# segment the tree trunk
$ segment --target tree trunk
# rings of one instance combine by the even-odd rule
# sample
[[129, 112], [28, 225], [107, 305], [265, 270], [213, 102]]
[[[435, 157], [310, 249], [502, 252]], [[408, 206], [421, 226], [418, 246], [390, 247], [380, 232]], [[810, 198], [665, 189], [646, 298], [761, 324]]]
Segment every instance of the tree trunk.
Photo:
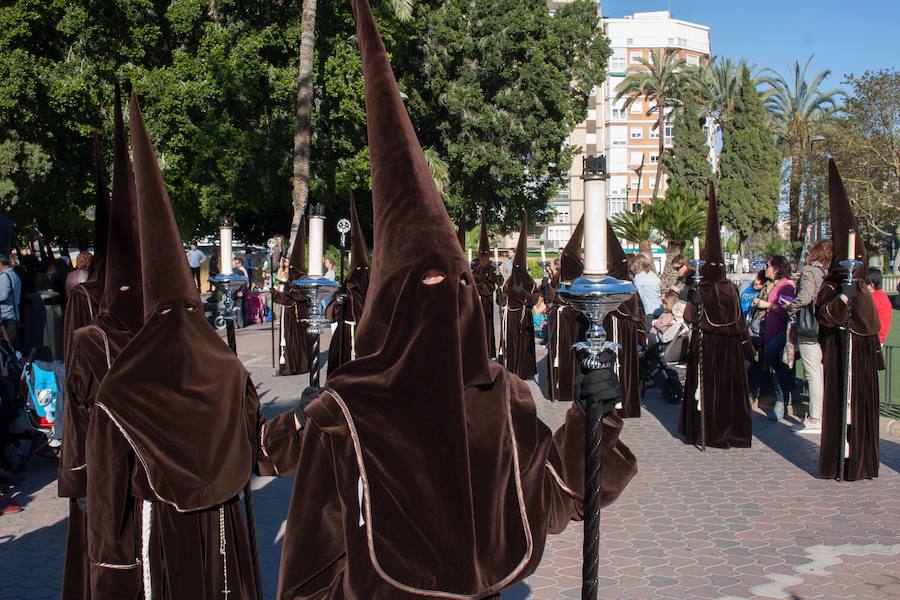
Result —
[[652, 199], [656, 199], [658, 194], [663, 170], [662, 155], [665, 148], [664, 144], [665, 122], [665, 96], [661, 94], [657, 97], [658, 120], [657, 124], [659, 135], [658, 155], [656, 176], [652, 195]]
[[798, 252], [800, 239], [800, 197], [802, 177], [801, 158], [799, 148], [792, 149], [789, 189], [789, 239], [791, 243], [791, 253], [795, 259], [799, 256]]
[[679, 254], [682, 254], [684, 249], [684, 242], [668, 242], [666, 249], [666, 263], [661, 276], [661, 287], [664, 294], [666, 290], [670, 289], [677, 279], [677, 275], [672, 265], [672, 259]]
[[639, 246], [639, 253], [642, 254], [651, 260], [651, 265], [653, 264], [652, 259], [652, 244], [650, 240], [642, 240], [638, 242]]
[[294, 141], [292, 202], [293, 212], [290, 235], [290, 242], [293, 246], [302, 215], [305, 211], [308, 198], [310, 165], [310, 144], [311, 114], [313, 98], [314, 47], [317, 0], [303, 0], [301, 20], [301, 41], [299, 53], [298, 84]]

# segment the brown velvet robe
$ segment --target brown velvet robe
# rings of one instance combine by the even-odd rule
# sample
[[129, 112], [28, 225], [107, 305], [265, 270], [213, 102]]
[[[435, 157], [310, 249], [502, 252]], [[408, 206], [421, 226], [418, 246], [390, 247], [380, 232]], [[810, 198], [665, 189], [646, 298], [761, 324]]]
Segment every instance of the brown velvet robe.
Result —
[[[305, 430], [298, 472], [305, 475], [295, 483], [282, 556], [277, 600], [329, 599], [390, 600], [448, 597], [436, 595], [439, 591], [485, 597], [533, 574], [541, 560], [547, 534], [562, 532], [570, 521], [582, 517], [584, 434], [584, 413], [575, 405], [568, 411], [565, 424], [553, 434], [537, 417], [528, 385], [509, 375], [498, 365], [491, 365], [492, 385], [466, 388], [466, 404], [470, 407], [469, 448], [499, 456], [513, 448], [514, 457], [504, 464], [506, 490], [477, 488], [477, 478], [496, 474], [479, 474], [473, 463], [470, 480], [456, 481], [465, 471], [444, 474], [447, 482], [467, 489], [481, 517], [491, 515], [470, 538], [473, 522], [442, 522], [456, 511], [440, 510], [447, 500], [431, 488], [408, 490], [416, 510], [395, 523], [377, 488], [390, 482], [377, 483], [372, 477], [382, 469], [373, 463], [364, 434], [358, 433], [339, 393], [327, 389], [307, 410], [310, 419]], [[622, 420], [610, 415], [604, 422], [602, 497], [604, 506], [615, 500], [636, 472], [636, 460], [618, 438]], [[400, 538], [423, 530], [443, 533], [428, 546], [398, 545]], [[484, 405], [503, 406], [501, 410], [484, 411]], [[417, 456], [416, 448], [408, 448], [409, 457]], [[520, 515], [508, 522], [503, 515]], [[490, 504], [479, 503], [477, 499], [492, 499]]]
[[71, 356], [71, 346], [76, 330], [89, 324], [94, 317], [98, 314], [101, 290], [96, 280], [86, 282], [73, 287], [67, 299], [64, 316], [63, 329], [63, 342], [64, 364], [68, 364]]
[[866, 286], [861, 286], [850, 307], [840, 299], [840, 283], [833, 276], [822, 285], [817, 302], [817, 312], [819, 324], [819, 342], [822, 348], [825, 384], [819, 470], [823, 477], [836, 478], [841, 454], [840, 443], [841, 412], [844, 401], [844, 382], [848, 372], [846, 327], [849, 320], [852, 349], [849, 371], [851, 384], [847, 439], [849, 451], [844, 470], [844, 479], [853, 480], [878, 477], [879, 467], [879, 394], [878, 371], [884, 369], [884, 359], [878, 336], [879, 320], [874, 304]]
[[274, 292], [274, 302], [281, 304], [281, 319], [280, 330], [283, 336], [284, 342], [279, 344], [279, 375], [297, 375], [309, 372], [310, 354], [310, 339], [307, 330], [307, 324], [302, 320], [308, 317], [309, 303], [305, 296], [299, 290], [286, 293]]
[[[704, 395], [706, 434], [706, 445], [719, 448], [750, 447], [752, 438], [751, 410], [745, 361], [751, 356], [753, 351], [745, 321], [740, 309], [737, 289], [726, 278], [712, 283], [701, 283], [702, 315], [697, 315], [690, 301], [685, 311], [685, 318], [690, 324], [698, 321], [702, 342], [702, 391]], [[692, 335], [689, 355], [684, 397], [679, 420], [679, 430], [687, 444], [699, 444], [701, 439], [701, 417], [695, 396], [697, 390], [700, 336]]]
[[497, 358], [497, 342], [493, 322], [495, 300], [494, 296], [497, 286], [502, 284], [502, 277], [491, 264], [490, 259], [479, 256], [473, 272], [475, 282], [484, 316], [488, 351], [491, 358]]
[[[532, 310], [538, 298], [537, 286], [530, 277], [521, 277], [514, 282], [515, 272], [504, 286], [504, 293], [501, 297], [501, 311], [504, 324], [504, 359], [507, 368], [522, 379], [533, 378], [537, 372], [534, 324]], [[520, 287], [512, 288], [517, 283]]]
[[635, 295], [609, 314], [604, 322], [608, 340], [619, 343], [617, 371], [622, 391], [622, 407], [617, 409], [617, 414], [624, 418], [636, 418], [641, 416], [641, 402], [639, 378], [639, 346], [645, 345], [647, 341], [646, 321], [639, 296]]

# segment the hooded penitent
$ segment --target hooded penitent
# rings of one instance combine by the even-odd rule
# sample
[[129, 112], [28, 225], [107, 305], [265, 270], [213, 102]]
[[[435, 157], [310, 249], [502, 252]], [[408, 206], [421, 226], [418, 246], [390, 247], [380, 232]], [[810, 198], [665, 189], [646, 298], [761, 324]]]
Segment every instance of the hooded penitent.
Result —
[[527, 217], [523, 217], [522, 225], [513, 262], [512, 270], [504, 285], [501, 306], [501, 318], [503, 341], [502, 349], [505, 363], [508, 369], [523, 379], [532, 378], [537, 372], [535, 348], [535, 337], [532, 309], [538, 299], [537, 286], [527, 269]]
[[340, 365], [356, 358], [355, 335], [360, 323], [367, 292], [369, 277], [368, 250], [363, 230], [358, 218], [355, 202], [350, 198], [351, 228], [350, 270], [343, 283], [344, 303], [338, 304], [335, 297], [328, 308], [326, 316], [339, 323], [332, 336], [328, 358], [328, 372], [330, 376]]
[[[562, 401], [572, 401], [574, 397], [575, 370], [577, 365], [575, 351], [571, 346], [581, 339], [586, 328], [586, 321], [582, 313], [561, 301], [553, 321], [548, 354], [548, 366], [553, 369], [552, 376], [548, 378], [553, 386], [548, 395], [554, 399]], [[584, 217], [582, 216], [571, 235], [569, 240], [560, 255], [559, 275], [562, 282], [570, 282], [583, 273], [583, 262], [581, 256], [584, 226]]]
[[[830, 271], [817, 297], [817, 315], [819, 323], [819, 342], [822, 349], [825, 383], [819, 469], [821, 476], [836, 477], [841, 454], [840, 433], [842, 407], [845, 401], [844, 382], [850, 376], [847, 440], [850, 454], [845, 454], [844, 477], [850, 480], [877, 477], [879, 466], [879, 395], [878, 370], [884, 369], [884, 359], [878, 337], [879, 321], [874, 303], [865, 283], [866, 251], [862, 238], [856, 241], [855, 258], [862, 263], [853, 276], [857, 293], [848, 304], [842, 298], [842, 287], [847, 277], [847, 268], [839, 263], [848, 257], [848, 233], [859, 230], [836, 165], [832, 159], [829, 163], [829, 178], [828, 182], [833, 254]], [[848, 324], [850, 333], [849, 340], [847, 334]], [[848, 342], [850, 357], [848, 364]]]
[[[95, 168], [95, 208], [93, 254], [87, 281], [72, 288], [68, 295], [65, 312], [63, 334], [64, 362], [68, 365], [70, 353], [70, 344], [75, 330], [88, 324], [97, 314], [103, 289], [104, 259], [106, 252], [109, 218], [109, 191], [107, 187], [106, 175], [102, 160], [99, 135], [95, 133], [93, 137], [93, 148]], [[116, 100], [118, 106], [118, 94]]]
[[[278, 598], [482, 598], [495, 594], [536, 567], [548, 529], [562, 527], [577, 508], [548, 472], [547, 461], [561, 465], [556, 447], [570, 437], [572, 453], [583, 452], [583, 429], [554, 443], [548, 430], [537, 421], [528, 389], [489, 361], [484, 340], [484, 321], [473, 279], [406, 112], [367, 1], [353, 1], [365, 84], [373, 199], [375, 251], [364, 319], [357, 334], [358, 359], [342, 366], [329, 381], [329, 386], [309, 407], [300, 463], [285, 534]], [[608, 447], [603, 470], [617, 471], [613, 497], [632, 472], [623, 449]]]
[[[111, 205], [98, 211], [98, 245], [102, 239], [103, 250], [108, 259], [99, 263], [103, 272], [93, 271], [93, 287], [86, 283], [92, 293], [101, 292], [97, 308], [88, 323], [74, 331], [70, 340], [71, 346], [67, 363], [65, 418], [58, 479], [59, 496], [70, 498], [70, 514], [62, 594], [63, 600], [91, 598], [90, 571], [86, 516], [75, 500], [87, 496], [88, 461], [87, 440], [96, 393], [112, 362], [130, 341], [143, 322], [139, 244], [135, 214], [135, 190], [120, 102], [117, 97], [115, 111], [114, 142], [114, 167]], [[98, 185], [105, 195], [105, 182], [100, 175]], [[109, 226], [99, 227], [100, 216]], [[80, 294], [72, 298], [88, 298], [88, 293]]]
[[473, 270], [473, 275], [484, 315], [486, 338], [489, 356], [492, 358], [496, 357], [496, 343], [494, 327], [494, 294], [497, 286], [502, 284], [502, 277], [492, 262], [490, 250], [486, 212], [482, 210], [478, 253]]
[[[104, 355], [108, 370], [99, 385], [86, 439], [88, 556], [91, 561], [91, 597], [166, 597], [174, 600], [219, 597], [227, 587], [235, 598], [256, 599], [245, 523], [237, 497], [255, 465], [258, 443], [258, 398], [243, 366], [208, 323], [192, 279], [161, 174], [135, 96], [130, 107], [140, 261], [143, 309], [136, 334], [116, 356]], [[105, 304], [119, 321], [130, 319], [115, 297], [105, 298]], [[113, 255], [107, 256], [107, 290], [113, 287]]]
[[[711, 183], [709, 192], [706, 234], [702, 258], [706, 263], [701, 269], [700, 293], [702, 298], [699, 316], [689, 301], [685, 311], [685, 319], [695, 327], [691, 340], [684, 396], [679, 422], [679, 430], [685, 437], [685, 443], [697, 444], [701, 443], [701, 417], [706, 428], [706, 444], [717, 448], [750, 447], [752, 435], [751, 411], [745, 362], [753, 355], [753, 349], [740, 305], [736, 287], [726, 278], [715, 192]], [[702, 369], [702, 389], [698, 389], [698, 377]]]
[[308, 317], [309, 303], [307, 296], [299, 289], [292, 286], [293, 281], [306, 277], [307, 270], [305, 253], [307, 219], [302, 217], [291, 251], [288, 273], [288, 281], [285, 285], [285, 291], [276, 293], [274, 301], [282, 305], [280, 324], [279, 371], [280, 375], [295, 375], [309, 372], [310, 341], [306, 323], [302, 320]]
[[[639, 362], [638, 347], [645, 345], [647, 340], [646, 319], [639, 295], [635, 293], [627, 300], [610, 313], [604, 323], [608, 338], [619, 344], [617, 369], [622, 392], [622, 406], [616, 410], [620, 417], [630, 418], [641, 416], [640, 405]], [[631, 281], [627, 257], [611, 225], [607, 221], [607, 251], [609, 275], [624, 281]]]

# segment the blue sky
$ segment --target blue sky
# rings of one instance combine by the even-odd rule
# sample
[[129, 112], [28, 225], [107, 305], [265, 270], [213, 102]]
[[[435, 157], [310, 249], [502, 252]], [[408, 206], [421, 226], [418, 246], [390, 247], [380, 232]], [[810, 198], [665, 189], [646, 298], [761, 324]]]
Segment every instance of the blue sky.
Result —
[[797, 59], [802, 64], [811, 54], [815, 55], [809, 71], [815, 73], [824, 69], [831, 69], [832, 75], [825, 83], [826, 88], [839, 85], [845, 73], [861, 73], [867, 69], [900, 68], [900, 0], [601, 0], [603, 17], [620, 17], [638, 12], [670, 9], [672, 17], [710, 26], [713, 54], [747, 59], [761, 67], [770, 66], [785, 74]]

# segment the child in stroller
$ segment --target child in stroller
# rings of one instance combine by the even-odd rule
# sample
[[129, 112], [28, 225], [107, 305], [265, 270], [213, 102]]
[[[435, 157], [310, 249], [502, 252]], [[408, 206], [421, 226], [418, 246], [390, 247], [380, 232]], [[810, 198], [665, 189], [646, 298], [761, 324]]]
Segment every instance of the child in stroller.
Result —
[[678, 294], [672, 290], [665, 293], [663, 305], [664, 312], [651, 323], [650, 344], [640, 358], [640, 373], [641, 395], [645, 393], [647, 386], [658, 384], [665, 400], [673, 404], [678, 404], [682, 401], [685, 369], [682, 364], [684, 351], [687, 349], [690, 329], [683, 319], [684, 302], [679, 300]]

